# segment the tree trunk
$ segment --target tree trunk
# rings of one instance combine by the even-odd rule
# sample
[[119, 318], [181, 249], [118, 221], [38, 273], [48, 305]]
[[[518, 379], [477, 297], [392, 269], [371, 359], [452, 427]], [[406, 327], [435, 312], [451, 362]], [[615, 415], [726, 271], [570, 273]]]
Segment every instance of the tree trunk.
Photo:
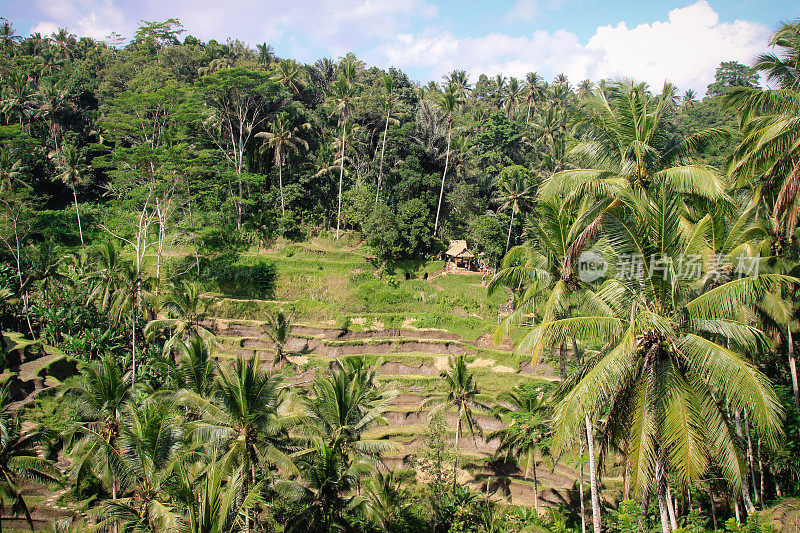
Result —
[[344, 160], [345, 144], [346, 120], [344, 120], [342, 128], [343, 130], [342, 135], [341, 152], [340, 163], [340, 172], [339, 185], [338, 200], [337, 221], [336, 240], [338, 241], [340, 233], [340, 220], [342, 200], [343, 171]]
[[678, 528], [676, 511], [675, 508], [676, 506], [671, 494], [671, 490], [665, 472], [664, 476], [665, 494], [670, 522], [672, 530], [676, 530]]
[[76, 216], [78, 224], [81, 244], [82, 250], [86, 251], [85, 250], [84, 238], [83, 238], [81, 221], [79, 212], [77, 198], [74, 186], [72, 189], [74, 201], [76, 212]]
[[451, 141], [451, 135], [452, 123], [449, 123], [446, 156], [445, 166], [443, 174], [438, 203], [433, 236], [435, 237], [438, 229], [438, 225], [445, 183], [447, 170], [448, 168], [450, 151]]
[[654, 482], [659, 509], [662, 533], [670, 533], [674, 527], [672, 517], [669, 509], [670, 505], [667, 492], [667, 485], [661, 457], [656, 458]]
[[382, 179], [382, 169], [384, 158], [385, 148], [389, 122], [390, 116], [390, 112], [391, 108], [388, 108], [385, 126], [382, 143], [381, 155], [379, 167], [379, 173], [377, 185], [376, 190], [376, 195], [375, 202], [377, 205], [378, 201]]
[[533, 477], [534, 489], [534, 507], [537, 518], [539, 515], [539, 509], [538, 486], [538, 479], [536, 466], [536, 462], [535, 451], [533, 451], [530, 456], [530, 460], [532, 464]]
[[579, 480], [580, 502], [581, 524], [581, 533], [586, 533], [586, 514], [585, 509], [584, 486], [584, 465], [583, 461], [584, 447], [583, 440], [584, 442], [583, 433], [581, 430], [580, 463], [580, 476]]
[[757, 442], [757, 449], [759, 472], [760, 479], [759, 490], [759, 502], [760, 500], [762, 511], [764, 507], [765, 489], [765, 472], [764, 463], [762, 459], [762, 453], [761, 438], [759, 438]]
[[709, 488], [708, 493], [711, 511], [712, 517], [712, 522], [714, 530], [718, 529], [715, 500], [714, 498], [712, 482], [713, 481], [709, 480]]
[[456, 449], [454, 465], [453, 480], [453, 489], [454, 491], [457, 484], [457, 472], [459, 463], [460, 455], [460, 447], [461, 425], [461, 420], [460, 413], [458, 413], [456, 432], [455, 438], [456, 440]]
[[593, 529], [594, 533], [601, 533], [601, 527], [600, 504], [597, 480], [597, 476], [594, 453], [593, 432], [591, 421], [588, 415], [584, 415], [587, 443], [587, 450], [589, 458], [589, 467], [590, 483], [592, 503], [592, 509]]
[[193, 242], [195, 259], [196, 259], [196, 270], [198, 281], [200, 277], [200, 268], [199, 253], [196, 236], [196, 232], [194, 227], [193, 218], [193, 213], [191, 200], [191, 196], [190, 187], [187, 181], [187, 199], [189, 212], [189, 216]]
[[[742, 479], [741, 490], [742, 499], [747, 513], [750, 514], [754, 512], [755, 508], [751, 500], [749, 492], [749, 480], [748, 469], [746, 469], [744, 473], [744, 479]], [[736, 431], [740, 440], [744, 441], [744, 437], [741, 420], [741, 413], [737, 410], [735, 413]], [[748, 462], [751, 460], [748, 456]]]
[[791, 323], [787, 327], [787, 348], [792, 385], [794, 401], [796, 412], [800, 414], [800, 391], [798, 388], [798, 375], [793, 342], [793, 338], [791, 328]]
[[510, 245], [510, 240], [513, 224], [515, 212], [515, 211], [512, 205], [512, 214], [507, 237], [507, 241], [505, 249], [506, 254], [507, 253]]
[[754, 464], [755, 458], [750, 429], [749, 421], [746, 410], [742, 413], [744, 414], [745, 426], [748, 450], [748, 463], [750, 478], [750, 485], [752, 493], [752, 497], [758, 499], [758, 493], [756, 489], [756, 485]]
[[275, 158], [279, 160], [278, 169], [279, 167], [279, 184], [281, 200], [282, 215], [285, 216], [285, 210], [284, 195], [282, 181], [282, 161], [278, 156], [277, 158]]

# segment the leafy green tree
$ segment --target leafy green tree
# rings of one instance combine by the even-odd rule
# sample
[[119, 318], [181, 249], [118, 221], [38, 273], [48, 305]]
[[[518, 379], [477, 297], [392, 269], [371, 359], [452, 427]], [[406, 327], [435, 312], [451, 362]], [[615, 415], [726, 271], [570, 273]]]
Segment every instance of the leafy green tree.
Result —
[[513, 225], [515, 215], [525, 208], [533, 200], [533, 187], [530, 185], [526, 170], [522, 167], [518, 166], [512, 166], [503, 170], [499, 179], [500, 185], [500, 195], [496, 200], [499, 205], [498, 211], [511, 210], [511, 214], [505, 251], [507, 252], [510, 244]]
[[262, 330], [273, 344], [275, 347], [275, 356], [274, 363], [282, 369], [287, 359], [284, 350], [289, 338], [291, 331], [291, 319], [282, 309], [273, 315], [268, 316], [267, 320], [263, 326]]
[[179, 282], [173, 284], [171, 291], [161, 302], [160, 311], [166, 314], [166, 318], [156, 318], [150, 321], [145, 328], [144, 333], [146, 337], [152, 339], [156, 332], [162, 330], [169, 330], [169, 338], [163, 348], [165, 354], [169, 354], [175, 347], [176, 341], [185, 340], [196, 336], [202, 338], [204, 342], [210, 344], [214, 342], [214, 334], [200, 323], [205, 317], [205, 305], [202, 298], [200, 288], [197, 283], [187, 283]]
[[340, 63], [340, 73], [337, 79], [333, 82], [332, 87], [333, 97], [336, 103], [336, 107], [338, 115], [338, 124], [342, 132], [341, 141], [339, 145], [339, 161], [340, 165], [338, 194], [337, 225], [336, 239], [338, 240], [340, 231], [341, 208], [345, 155], [347, 127], [348, 118], [352, 112], [355, 95], [355, 88], [356, 68], [354, 62], [346, 59]]
[[381, 154], [379, 166], [379, 172], [376, 189], [375, 205], [377, 205], [379, 197], [383, 174], [383, 166], [388, 129], [391, 117], [392, 108], [395, 102], [394, 91], [394, 81], [390, 75], [384, 75], [382, 79], [385, 94], [384, 105], [386, 112], [386, 118], [381, 146]]
[[200, 397], [209, 398], [213, 392], [218, 369], [216, 361], [211, 354], [210, 345], [199, 336], [189, 338], [188, 342], [177, 341], [175, 345], [180, 355], [175, 368], [176, 388], [180, 390], [185, 389]]

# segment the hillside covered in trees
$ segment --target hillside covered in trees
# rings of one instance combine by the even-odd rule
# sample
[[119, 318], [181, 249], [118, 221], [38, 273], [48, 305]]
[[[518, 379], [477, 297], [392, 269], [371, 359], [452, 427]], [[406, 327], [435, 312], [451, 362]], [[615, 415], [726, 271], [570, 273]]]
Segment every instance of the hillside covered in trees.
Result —
[[[371, 67], [353, 55], [306, 64], [278, 56], [268, 43], [199, 41], [175, 19], [142, 23], [133, 37], [99, 41], [61, 29], [51, 35], [18, 36], [12, 21], [0, 19], [0, 519], [1, 528], [155, 532], [316, 531], [765, 531], [781, 524], [800, 492], [800, 396], [795, 359], [800, 163], [800, 22], [782, 23], [753, 66], [723, 61], [704, 97], [668, 84], [654, 88], [635, 81], [471, 75], [460, 69], [423, 86], [399, 70]], [[443, 255], [451, 240], [466, 240], [481, 272], [457, 272]]]

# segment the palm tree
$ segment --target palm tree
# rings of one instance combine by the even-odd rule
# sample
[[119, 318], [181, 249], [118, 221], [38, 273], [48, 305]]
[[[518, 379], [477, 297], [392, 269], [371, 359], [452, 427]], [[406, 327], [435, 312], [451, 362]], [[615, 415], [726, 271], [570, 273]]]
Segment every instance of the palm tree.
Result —
[[339, 116], [339, 126], [342, 130], [342, 138], [340, 146], [340, 169], [338, 199], [336, 240], [339, 240], [340, 228], [343, 177], [344, 173], [345, 147], [345, 137], [347, 130], [347, 121], [352, 110], [354, 97], [354, 85], [356, 73], [355, 64], [349, 60], [343, 60], [340, 66], [340, 75], [332, 84], [334, 96], [337, 103], [337, 109]]
[[132, 400], [135, 389], [131, 380], [110, 356], [106, 356], [101, 361], [86, 363], [81, 367], [81, 382], [66, 388], [61, 394], [75, 396], [77, 400], [77, 414], [79, 419], [68, 434], [67, 442], [70, 446], [70, 455], [72, 459], [71, 476], [74, 488], [80, 487], [87, 475], [92, 473], [107, 483], [113, 499], [117, 498], [118, 482], [114, 464], [119, 452], [120, 425], [123, 411]]
[[307, 432], [322, 439], [331, 446], [341, 446], [344, 463], [349, 465], [355, 456], [359, 460], [374, 459], [378, 453], [392, 447], [390, 442], [378, 439], [366, 439], [362, 436], [370, 427], [386, 423], [383, 414], [392, 398], [396, 395], [396, 391], [384, 391], [376, 386], [376, 378], [375, 369], [380, 363], [370, 366], [362, 356], [350, 356], [337, 363], [329, 375], [319, 376], [314, 382], [309, 395], [302, 398], [306, 413], [302, 423]]
[[545, 90], [541, 76], [534, 72], [531, 72], [526, 75], [525, 87], [524, 91], [525, 97], [525, 101], [527, 106], [526, 123], [530, 122], [531, 110], [537, 103], [543, 99]]
[[62, 149], [60, 154], [57, 152], [53, 154], [59, 173], [55, 177], [72, 190], [82, 249], [85, 249], [76, 192], [77, 187], [84, 185], [89, 181], [90, 175], [88, 166], [83, 163], [83, 158], [77, 148], [70, 144]]
[[549, 408], [549, 398], [545, 397], [544, 393], [538, 390], [531, 391], [516, 386], [510, 390], [502, 392], [497, 398], [499, 403], [491, 410], [494, 415], [505, 422], [507, 427], [488, 434], [487, 441], [497, 440], [501, 443], [496, 453], [513, 454], [524, 459], [525, 465], [524, 476], [527, 481], [529, 470], [533, 472], [534, 490], [534, 505], [537, 516], [539, 512], [538, 481], [536, 466], [536, 450], [542, 447], [544, 439], [549, 435], [549, 420], [547, 415]]
[[392, 77], [389, 75], [384, 75], [382, 79], [385, 93], [384, 103], [386, 110], [386, 118], [384, 131], [382, 141], [381, 156], [379, 166], [379, 173], [376, 190], [376, 197], [375, 202], [377, 206], [382, 180], [383, 165], [388, 128], [391, 116], [391, 113], [394, 102], [394, 83]]
[[57, 28], [59, 29], [51, 34], [51, 39], [53, 46], [58, 52], [62, 60], [69, 59], [71, 53], [70, 49], [75, 39], [75, 35], [69, 33], [66, 28]]
[[109, 315], [114, 323], [121, 324], [130, 316], [131, 331], [132, 379], [135, 383], [137, 370], [136, 359], [137, 333], [140, 318], [147, 323], [155, 317], [152, 306], [153, 298], [150, 288], [152, 284], [152, 279], [144, 275], [129, 263], [124, 263], [119, 270], [119, 285], [114, 294], [114, 299], [109, 310]]
[[[545, 321], [533, 328], [520, 347], [539, 354], [544, 346], [556, 346], [568, 339], [591, 343], [601, 339], [607, 344], [599, 356], [584, 367], [558, 405], [555, 418], [555, 442], [558, 447], [573, 443], [580, 427], [588, 423], [588, 418], [606, 418], [614, 428], [610, 433], [627, 444], [632, 483], [639, 494], [654, 490], [658, 498], [664, 532], [677, 528], [668, 495], [668, 478], [677, 479], [681, 486], [695, 482], [706, 471], [708, 458], [713, 458], [731, 484], [739, 488], [743, 478], [733, 429], [726, 408], [746, 411], [759, 434], [769, 442], [781, 434], [782, 409], [766, 378], [736, 351], [757, 349], [763, 342], [762, 333], [734, 314], [740, 308], [753, 304], [760, 291], [783, 282], [775, 275], [742, 276], [704, 292], [691, 288], [698, 281], [680, 270], [682, 258], [711, 256], [705, 236], [709, 219], [690, 227], [681, 226], [685, 213], [680, 194], [667, 183], [658, 188], [652, 187], [645, 193], [625, 193], [626, 216], [607, 221], [603, 228], [615, 256], [634, 258], [636, 265], [617, 275], [623, 279], [607, 281], [586, 306], [587, 312], [577, 316]], [[702, 264], [704, 273], [713, 267], [712, 260]]]
[[500, 195], [496, 200], [500, 205], [497, 212], [511, 208], [511, 214], [505, 250], [506, 253], [509, 248], [513, 224], [515, 215], [531, 201], [533, 197], [533, 186], [529, 184], [524, 167], [514, 166], [504, 169], [500, 181]]
[[144, 331], [146, 338], [152, 339], [156, 332], [162, 330], [170, 331], [168, 342], [164, 343], [163, 351], [165, 355], [171, 352], [179, 340], [186, 340], [193, 337], [199, 337], [208, 344], [213, 343], [215, 337], [211, 331], [200, 323], [205, 318], [204, 306], [199, 285], [195, 283], [189, 283], [177, 282], [172, 285], [172, 289], [161, 304], [161, 311], [166, 313], [166, 318], [156, 318], [148, 323]]
[[15, 45], [21, 40], [21, 36], [16, 35], [16, 31], [11, 23], [6, 18], [0, 18], [0, 46], [7, 52], [12, 51]]
[[151, 399], [141, 406], [129, 406], [120, 427], [119, 448], [115, 455], [114, 468], [117, 472], [123, 497], [113, 499], [102, 506], [102, 514], [123, 526], [123, 530], [132, 530], [157, 532], [176, 530], [182, 519], [172, 501], [172, 482], [175, 476], [181, 474], [181, 465], [186, 457], [182, 428], [168, 401]]
[[131, 264], [123, 260], [119, 252], [113, 244], [107, 241], [93, 249], [96, 263], [92, 272], [87, 275], [90, 287], [89, 300], [97, 303], [98, 310], [102, 313], [109, 313], [115, 300], [117, 291], [123, 287], [126, 271], [132, 269]]
[[516, 77], [510, 77], [507, 92], [506, 105], [509, 118], [511, 118], [516, 111], [522, 97], [522, 87]]
[[266, 43], [258, 44], [256, 46], [258, 58], [259, 63], [265, 67], [265, 68], [269, 68], [272, 62], [275, 58], [275, 54], [274, 50], [272, 46]]
[[695, 103], [697, 95], [695, 91], [691, 89], [687, 89], [683, 94], [682, 101], [683, 105], [687, 107], [691, 107]]
[[588, 78], [579, 83], [578, 88], [578, 94], [579, 98], [583, 99], [589, 97], [593, 92], [594, 88], [594, 84]]
[[400, 487], [399, 475], [393, 470], [389, 470], [385, 473], [378, 470], [365, 485], [365, 504], [368, 516], [384, 531], [392, 531], [396, 526], [403, 513], [411, 504], [408, 493]]
[[285, 86], [292, 94], [298, 94], [302, 87], [302, 73], [295, 61], [290, 59], [286, 59], [278, 62], [278, 64], [272, 76], [274, 80], [279, 82]]
[[495, 82], [493, 98], [494, 98], [496, 107], [499, 109], [502, 109], [507, 95], [508, 88], [507, 81], [506, 77], [501, 74], [496, 74], [494, 82]]
[[286, 343], [288, 342], [291, 331], [291, 320], [285, 312], [281, 308], [276, 314], [269, 316], [265, 324], [263, 325], [262, 330], [275, 347], [275, 356], [274, 363], [282, 369], [287, 359], [284, 350]]
[[23, 513], [33, 531], [33, 525], [30, 512], [20, 482], [33, 482], [45, 484], [57, 483], [60, 479], [60, 474], [55, 464], [39, 456], [38, 450], [46, 443], [45, 434], [40, 431], [22, 433], [20, 420], [8, 412], [8, 390], [7, 386], [0, 390], [0, 510], [4, 510], [6, 502], [11, 503], [11, 514]]
[[444, 79], [446, 83], [445, 86], [451, 88], [460, 103], [464, 103], [464, 102], [471, 91], [471, 85], [469, 82], [469, 74], [464, 70], [453, 70], [449, 75], [445, 75]]
[[442, 179], [433, 235], [435, 236], [437, 232], [445, 184], [449, 161], [453, 118], [458, 104], [458, 97], [452, 88], [448, 86], [437, 102], [439, 107], [445, 115], [447, 123], [447, 144], [444, 169]]
[[41, 86], [37, 94], [39, 100], [39, 104], [35, 115], [49, 124], [50, 137], [56, 154], [55, 160], [57, 163], [61, 156], [60, 151], [61, 141], [60, 136], [63, 129], [63, 124], [67, 114], [72, 109], [72, 104], [68, 97], [68, 90], [60, 88], [56, 83], [49, 83]]
[[200, 418], [192, 430], [192, 437], [199, 443], [210, 443], [222, 452], [220, 460], [226, 471], [233, 471], [241, 465], [245, 479], [242, 490], [245, 495], [257, 484], [258, 472], [265, 472], [269, 465], [279, 466], [289, 473], [296, 472], [294, 464], [282, 449], [286, 448], [285, 426], [290, 422], [279, 415], [284, 399], [280, 386], [281, 378], [279, 374], [263, 372], [258, 356], [246, 360], [240, 357], [219, 373], [216, 386], [210, 398], [205, 398], [191, 391], [181, 391], [178, 396], [180, 400], [196, 410]]
[[299, 533], [303, 532], [326, 533], [333, 531], [351, 531], [351, 526], [344, 515], [357, 512], [363, 508], [363, 499], [355, 491], [359, 480], [372, 469], [368, 463], [358, 461], [351, 463], [345, 459], [342, 453], [343, 444], [336, 441], [329, 443], [320, 438], [313, 438], [312, 448], [297, 459], [297, 465], [302, 482], [286, 480], [277, 481], [274, 488], [278, 493], [294, 503], [300, 511], [289, 519], [286, 525], [286, 533]]
[[298, 153], [301, 147], [308, 151], [309, 144], [297, 135], [300, 129], [306, 129], [310, 128], [310, 124], [306, 123], [299, 126], [294, 126], [286, 113], [279, 113], [270, 126], [271, 131], [259, 133], [255, 136], [265, 139], [260, 150], [263, 152], [272, 148], [274, 155], [274, 162], [279, 171], [279, 182], [281, 201], [282, 215], [285, 215], [285, 207], [282, 176], [282, 166], [287, 153]]
[[210, 397], [214, 389], [215, 379], [218, 372], [217, 363], [210, 350], [209, 344], [200, 337], [196, 336], [190, 338], [188, 342], [176, 342], [175, 347], [181, 355], [175, 369], [176, 388], [180, 390], [187, 390], [201, 397], [206, 398]]
[[0, 149], [0, 192], [11, 192], [16, 184], [25, 187], [29, 187], [21, 178], [25, 169], [21, 159], [17, 158], [10, 147], [3, 145]]
[[1, 104], [3, 113], [9, 118], [16, 115], [20, 126], [24, 125], [26, 118], [30, 115], [36, 104], [35, 97], [35, 92], [32, 81], [28, 75], [16, 70], [12, 69], [4, 76], [4, 82], [5, 90], [3, 91]]
[[464, 354], [450, 359], [449, 370], [440, 372], [440, 376], [444, 381], [446, 392], [429, 397], [421, 404], [420, 409], [435, 404], [429, 415], [431, 418], [442, 411], [453, 410], [456, 414], [455, 453], [453, 481], [453, 487], [457, 485], [457, 473], [460, 457], [460, 444], [464, 426], [474, 435], [476, 431], [482, 431], [475, 417], [476, 411], [489, 412], [489, 408], [485, 403], [488, 398], [481, 394], [473, 374], [467, 367]]

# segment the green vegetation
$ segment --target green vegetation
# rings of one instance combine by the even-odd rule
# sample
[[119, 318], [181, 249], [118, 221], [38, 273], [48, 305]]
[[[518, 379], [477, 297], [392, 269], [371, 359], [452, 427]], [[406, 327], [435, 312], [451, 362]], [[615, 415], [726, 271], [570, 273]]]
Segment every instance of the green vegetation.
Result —
[[[800, 165], [799, 22], [783, 23], [754, 66], [722, 62], [704, 99], [668, 84], [657, 90], [631, 80], [586, 80], [574, 88], [563, 74], [548, 83], [534, 72], [521, 79], [450, 72], [441, 84], [418, 85], [400, 70], [369, 67], [352, 54], [307, 65], [276, 56], [269, 44], [205, 41], [186, 35], [178, 19], [142, 23], [131, 42], [115, 46], [60, 30], [51, 36], [17, 36], [12, 23], [0, 18], [0, 520], [32, 527], [121, 532], [448, 531], [623, 531], [768, 531], [787, 523], [800, 493], [800, 392], [796, 360]], [[442, 258], [450, 239], [467, 239], [479, 272], [456, 272]], [[757, 85], [762, 75], [778, 88], [765, 91]]]

